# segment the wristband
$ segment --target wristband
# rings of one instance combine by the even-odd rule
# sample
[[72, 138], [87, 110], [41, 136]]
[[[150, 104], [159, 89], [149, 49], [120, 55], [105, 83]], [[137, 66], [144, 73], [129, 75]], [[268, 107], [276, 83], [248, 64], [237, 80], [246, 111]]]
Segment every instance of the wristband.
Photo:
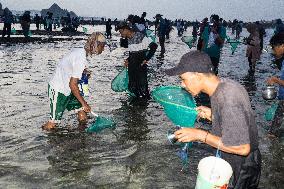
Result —
[[205, 144], [206, 142], [207, 137], [209, 133], [209, 132], [207, 131], [204, 141]]

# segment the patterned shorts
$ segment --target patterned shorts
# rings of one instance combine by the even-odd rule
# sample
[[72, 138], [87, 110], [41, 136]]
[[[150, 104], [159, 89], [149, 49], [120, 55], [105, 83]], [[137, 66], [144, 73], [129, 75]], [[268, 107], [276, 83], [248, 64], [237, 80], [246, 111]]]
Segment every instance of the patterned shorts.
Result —
[[77, 110], [81, 108], [82, 106], [80, 102], [77, 99], [72, 93], [68, 96], [66, 96], [63, 94], [54, 90], [49, 84], [48, 87], [48, 95], [50, 102], [50, 121], [54, 122], [55, 123], [59, 123], [63, 115], [63, 113], [66, 109], [69, 111], [73, 110]]

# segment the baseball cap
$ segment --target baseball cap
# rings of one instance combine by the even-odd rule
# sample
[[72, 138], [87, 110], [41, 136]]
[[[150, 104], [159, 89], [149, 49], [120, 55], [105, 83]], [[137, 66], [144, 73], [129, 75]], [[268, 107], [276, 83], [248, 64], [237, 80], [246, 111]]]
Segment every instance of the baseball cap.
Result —
[[187, 72], [209, 73], [214, 73], [213, 68], [213, 66], [210, 57], [205, 53], [201, 51], [196, 50], [187, 53], [182, 56], [179, 63], [174, 67], [170, 69], [165, 70], [166, 74], [172, 76], [176, 75], [180, 75]]
[[125, 29], [126, 28], [127, 29], [131, 28], [130, 27], [126, 21], [121, 21], [121, 23], [120, 21], [116, 27], [116, 30]]
[[162, 17], [164, 15], [158, 14], [156, 14], [156, 16], [154, 18]]

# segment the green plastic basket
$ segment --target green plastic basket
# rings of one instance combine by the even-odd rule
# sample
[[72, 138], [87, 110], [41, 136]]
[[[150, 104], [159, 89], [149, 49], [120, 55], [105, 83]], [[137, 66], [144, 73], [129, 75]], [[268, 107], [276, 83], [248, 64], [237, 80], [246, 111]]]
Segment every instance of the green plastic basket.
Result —
[[190, 93], [189, 93], [181, 87], [177, 86], [163, 86], [155, 88], [152, 92], [152, 95], [153, 99], [162, 105], [167, 116], [175, 125], [182, 127], [193, 127], [197, 118], [196, 103], [194, 99]]

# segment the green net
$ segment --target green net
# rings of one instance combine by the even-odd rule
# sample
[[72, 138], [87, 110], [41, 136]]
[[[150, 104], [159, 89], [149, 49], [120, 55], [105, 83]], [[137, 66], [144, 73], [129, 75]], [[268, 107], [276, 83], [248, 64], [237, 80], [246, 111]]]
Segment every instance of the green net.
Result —
[[125, 68], [112, 80], [111, 85], [111, 89], [116, 92], [123, 92], [128, 90], [128, 85], [129, 81], [128, 72], [127, 68]]
[[16, 34], [16, 29], [13, 27], [11, 30], [11, 32], [13, 35]]
[[110, 128], [114, 128], [116, 125], [114, 121], [109, 118], [104, 117], [100, 116], [96, 117], [96, 120], [92, 123], [91, 124], [86, 130], [86, 132], [91, 133], [98, 133], [105, 129]]
[[151, 30], [147, 29], [146, 32], [146, 36], [149, 38], [155, 43], [156, 41], [155, 33]]
[[30, 30], [28, 33], [29, 38], [30, 37], [32, 36], [32, 32]]
[[278, 106], [278, 104], [272, 104], [270, 108], [267, 109], [264, 116], [266, 121], [272, 121], [275, 115], [276, 110]]
[[232, 55], [233, 54], [234, 54], [238, 46], [241, 42], [238, 40], [233, 40], [228, 37], [225, 38], [227, 38], [227, 42], [230, 44], [231, 48]]
[[155, 88], [152, 92], [152, 95], [153, 99], [162, 105], [167, 116], [174, 124], [183, 127], [193, 127], [196, 119], [197, 117], [196, 104], [194, 99], [187, 91], [180, 87], [176, 86], [163, 86]]
[[86, 31], [88, 31], [86, 27], [83, 27], [83, 32], [86, 33], [88, 32]]
[[193, 47], [196, 40], [197, 39], [191, 36], [184, 36], [180, 39], [186, 44], [187, 44], [190, 49]]

